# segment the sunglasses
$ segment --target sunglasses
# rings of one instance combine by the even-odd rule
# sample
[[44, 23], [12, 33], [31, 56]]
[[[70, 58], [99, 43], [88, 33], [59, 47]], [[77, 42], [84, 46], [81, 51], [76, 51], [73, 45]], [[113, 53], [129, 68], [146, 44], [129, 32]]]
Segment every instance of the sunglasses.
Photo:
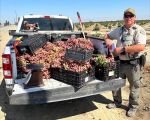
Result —
[[132, 15], [124, 15], [124, 18], [131, 18], [135, 16], [131, 14]]

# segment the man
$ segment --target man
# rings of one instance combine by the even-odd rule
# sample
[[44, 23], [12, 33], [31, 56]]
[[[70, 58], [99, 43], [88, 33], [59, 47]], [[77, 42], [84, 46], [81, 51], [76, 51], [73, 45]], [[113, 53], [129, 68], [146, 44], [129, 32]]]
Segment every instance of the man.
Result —
[[[105, 39], [106, 45], [110, 48], [111, 48], [113, 44], [112, 40], [115, 39], [117, 40], [116, 48], [114, 50], [114, 54], [117, 56], [119, 56], [120, 62], [120, 76], [124, 79], [128, 78], [128, 79], [130, 86], [129, 103], [127, 112], [127, 116], [132, 117], [130, 116], [134, 116], [139, 106], [139, 99], [140, 87], [141, 71], [139, 61], [140, 56], [144, 50], [145, 49], [146, 41], [146, 33], [144, 29], [140, 26], [135, 23], [136, 21], [136, 14], [134, 9], [130, 8], [128, 8], [128, 9], [124, 11], [124, 25], [121, 27], [117, 28], [108, 34], [106, 34]], [[122, 100], [121, 93], [121, 88], [112, 92], [113, 94], [113, 96], [114, 102], [107, 105], [107, 108], [111, 109], [112, 108], [121, 107]]]

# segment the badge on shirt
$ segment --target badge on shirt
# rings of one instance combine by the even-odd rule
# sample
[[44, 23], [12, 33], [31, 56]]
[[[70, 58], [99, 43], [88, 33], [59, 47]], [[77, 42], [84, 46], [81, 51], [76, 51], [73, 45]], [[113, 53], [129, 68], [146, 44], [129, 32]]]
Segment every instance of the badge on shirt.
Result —
[[144, 30], [140, 30], [140, 32], [143, 36], [144, 35], [146, 34]]

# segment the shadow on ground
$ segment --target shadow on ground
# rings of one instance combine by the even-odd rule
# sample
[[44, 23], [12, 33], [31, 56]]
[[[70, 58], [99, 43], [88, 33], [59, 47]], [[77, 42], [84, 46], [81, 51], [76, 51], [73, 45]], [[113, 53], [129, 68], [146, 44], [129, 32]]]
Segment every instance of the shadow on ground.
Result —
[[67, 117], [85, 113], [90, 111], [98, 109], [93, 103], [92, 101], [98, 102], [103, 104], [107, 104], [111, 102], [113, 102], [101, 95], [97, 95], [80, 99], [66, 101], [53, 103], [44, 104], [32, 105], [9, 105], [8, 98], [5, 92], [5, 85], [4, 80], [3, 80], [0, 86], [0, 105], [2, 109], [1, 111], [5, 113], [6, 116], [5, 117], [6, 120], [50, 120], [61, 119]]

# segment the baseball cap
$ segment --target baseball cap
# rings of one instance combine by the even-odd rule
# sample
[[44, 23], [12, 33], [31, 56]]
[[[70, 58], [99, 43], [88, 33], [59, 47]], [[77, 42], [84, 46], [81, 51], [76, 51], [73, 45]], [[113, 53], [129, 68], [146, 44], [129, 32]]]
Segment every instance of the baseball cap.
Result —
[[124, 15], [129, 12], [130, 13], [134, 15], [136, 15], [135, 10], [132, 8], [128, 8], [128, 9], [124, 11]]

